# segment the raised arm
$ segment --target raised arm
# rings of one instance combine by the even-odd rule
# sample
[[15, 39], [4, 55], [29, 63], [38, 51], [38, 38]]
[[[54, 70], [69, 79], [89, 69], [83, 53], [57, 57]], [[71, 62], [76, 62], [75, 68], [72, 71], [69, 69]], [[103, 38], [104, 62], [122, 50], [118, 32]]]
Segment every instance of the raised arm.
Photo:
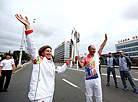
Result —
[[29, 30], [30, 28], [30, 23], [27, 17], [25, 15], [25, 20], [20, 13], [19, 16], [17, 13], [15, 16], [19, 21], [25, 25], [26, 30]]
[[105, 34], [105, 39], [103, 43], [101, 45], [99, 49], [99, 53], [101, 54], [104, 47], [107, 41], [107, 34]]
[[35, 60], [39, 59], [38, 56], [38, 51], [35, 45], [35, 43], [33, 39], [33, 37], [31, 33], [33, 33], [33, 30], [30, 30], [30, 25], [29, 21], [27, 17], [24, 18], [26, 19], [23, 18], [21, 14], [20, 15], [16, 14], [15, 16], [21, 23], [25, 25], [26, 31], [25, 30], [26, 35], [27, 47], [28, 45], [27, 49], [29, 53], [30, 54], [31, 54], [32, 59]]

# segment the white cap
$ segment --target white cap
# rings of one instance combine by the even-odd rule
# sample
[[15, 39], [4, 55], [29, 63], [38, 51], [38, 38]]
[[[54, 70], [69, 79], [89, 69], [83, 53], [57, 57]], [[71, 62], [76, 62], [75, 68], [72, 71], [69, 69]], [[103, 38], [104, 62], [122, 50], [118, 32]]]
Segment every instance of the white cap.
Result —
[[121, 49], [119, 52], [123, 52]]

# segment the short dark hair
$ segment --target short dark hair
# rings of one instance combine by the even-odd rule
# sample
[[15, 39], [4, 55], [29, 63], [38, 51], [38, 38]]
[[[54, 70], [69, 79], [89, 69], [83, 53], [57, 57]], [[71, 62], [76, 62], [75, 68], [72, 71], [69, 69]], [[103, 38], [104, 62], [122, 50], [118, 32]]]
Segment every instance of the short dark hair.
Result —
[[52, 47], [48, 45], [44, 46], [42, 46], [39, 50], [39, 55], [42, 56], [42, 52], [46, 51], [45, 50], [45, 49], [50, 48], [52, 51]]
[[6, 55], [11, 56], [10, 54], [9, 54], [9, 53], [5, 55], [8, 56]]
[[89, 45], [88, 48], [89, 50], [91, 46], [95, 46], [94, 45]]
[[109, 54], [112, 54], [110, 51]]
[[92, 45], [89, 45], [88, 48], [89, 50]]

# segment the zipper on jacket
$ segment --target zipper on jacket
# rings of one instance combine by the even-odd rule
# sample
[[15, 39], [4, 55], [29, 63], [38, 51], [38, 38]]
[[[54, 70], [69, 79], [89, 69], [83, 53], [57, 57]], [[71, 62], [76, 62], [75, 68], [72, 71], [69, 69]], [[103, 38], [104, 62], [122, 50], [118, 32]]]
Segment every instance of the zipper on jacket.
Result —
[[38, 87], [39, 80], [40, 70], [40, 62], [39, 64], [39, 68], [38, 77], [36, 89], [35, 94], [34, 101], [36, 99], [36, 95]]

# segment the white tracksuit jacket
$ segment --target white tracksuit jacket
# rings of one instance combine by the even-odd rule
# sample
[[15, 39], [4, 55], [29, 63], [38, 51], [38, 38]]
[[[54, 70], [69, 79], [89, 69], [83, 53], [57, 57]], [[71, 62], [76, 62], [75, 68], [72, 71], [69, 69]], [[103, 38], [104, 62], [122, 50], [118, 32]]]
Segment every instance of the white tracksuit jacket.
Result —
[[68, 63], [65, 64], [61, 67], [56, 67], [56, 68], [55, 70], [55, 66], [53, 62], [49, 60], [45, 57], [42, 57], [38, 55], [38, 51], [36, 47], [35, 48], [35, 44], [33, 38], [33, 30], [29, 30], [27, 31], [26, 32], [26, 37], [28, 49], [29, 54], [30, 53], [33, 60], [33, 68], [31, 77], [30, 86], [30, 90], [28, 94], [29, 99], [32, 100], [36, 100], [48, 97], [48, 96], [52, 96], [54, 94], [55, 80], [55, 72], [62, 73], [66, 70]]

